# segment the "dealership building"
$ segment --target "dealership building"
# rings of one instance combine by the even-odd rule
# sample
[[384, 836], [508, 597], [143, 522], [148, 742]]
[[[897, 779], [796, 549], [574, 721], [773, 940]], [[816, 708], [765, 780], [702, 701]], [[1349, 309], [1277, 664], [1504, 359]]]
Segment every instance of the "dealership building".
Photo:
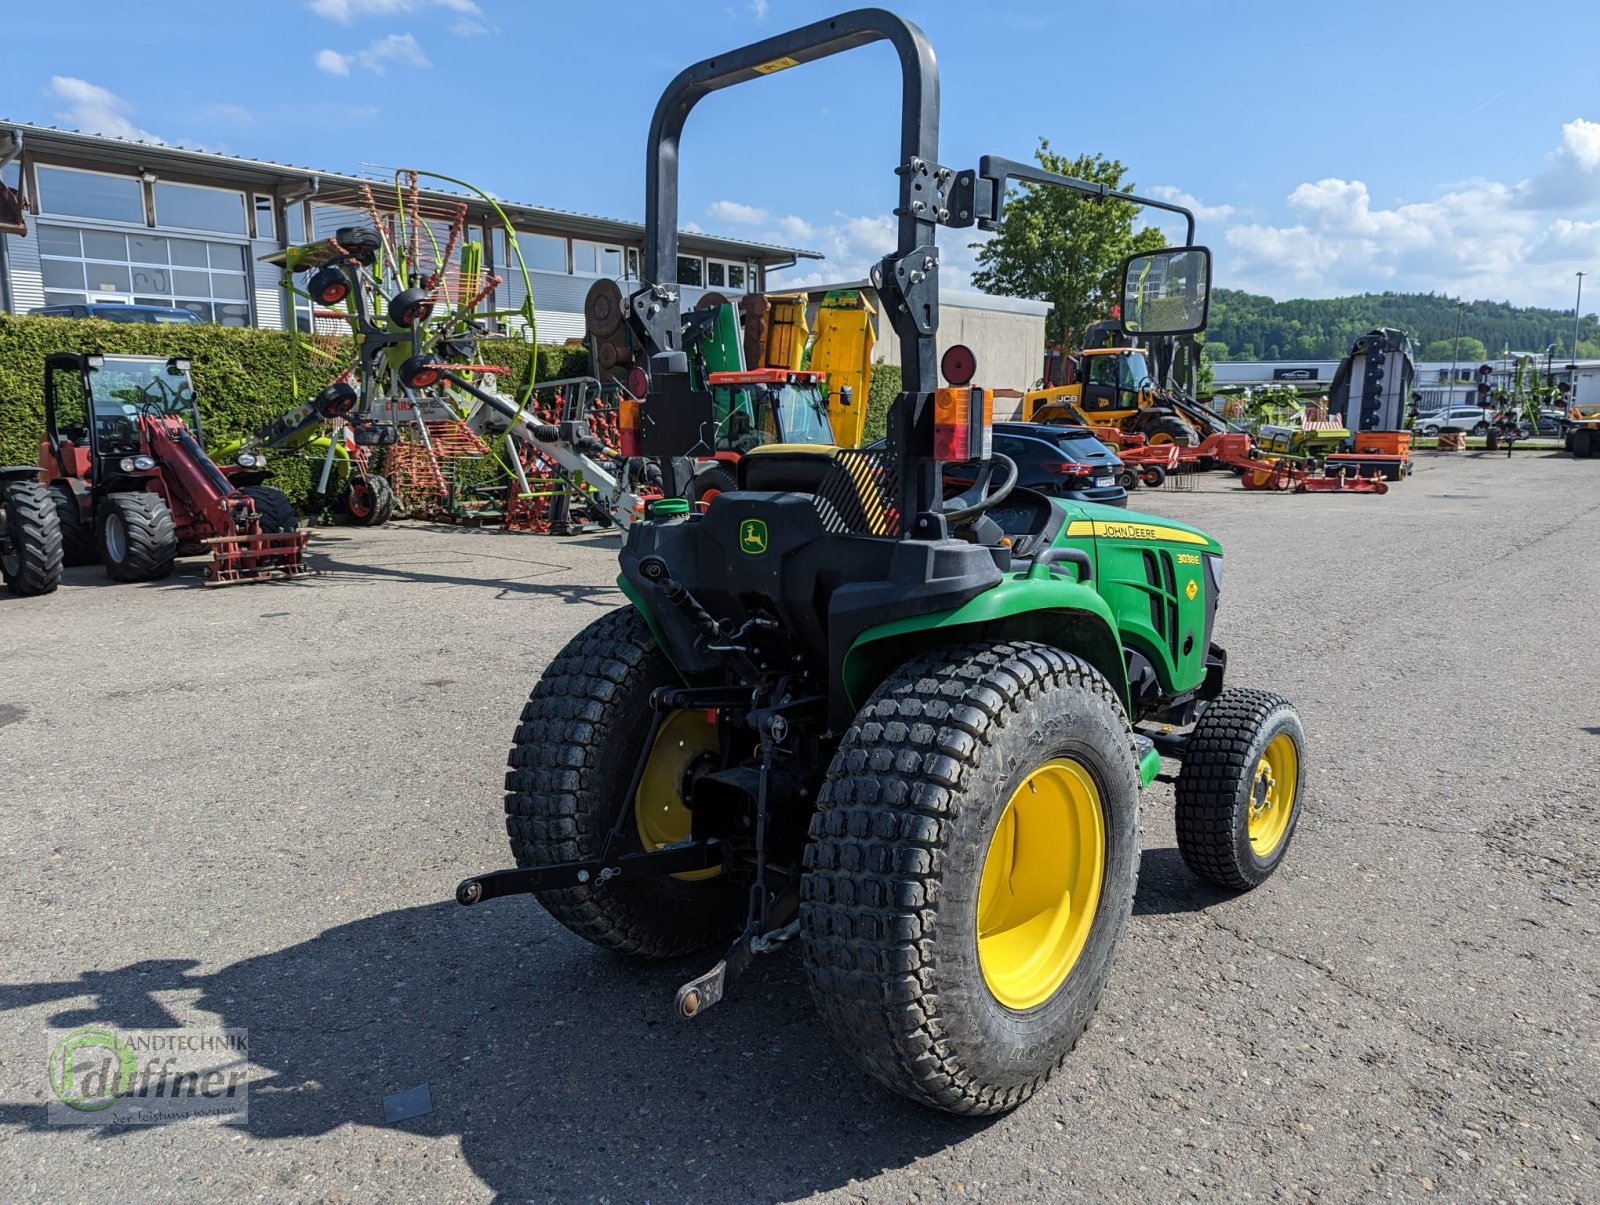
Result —
[[[93, 303], [171, 305], [224, 324], [282, 330], [294, 320], [303, 330], [313, 322], [307, 301], [284, 290], [279, 269], [260, 260], [284, 247], [332, 235], [341, 226], [371, 224], [367, 214], [349, 207], [349, 196], [373, 179], [98, 135], [0, 120], [0, 180], [27, 198], [27, 235], [0, 234], [0, 310], [21, 315], [43, 306]], [[583, 299], [596, 277], [636, 277], [644, 238], [639, 224], [501, 200], [532, 282], [540, 342], [558, 343], [584, 334]], [[709, 289], [731, 294], [767, 287], [767, 275], [818, 253], [686, 231], [680, 235], [679, 277], [687, 304]], [[508, 311], [523, 304], [521, 276], [506, 269], [513, 257], [487, 203], [473, 195], [423, 188], [423, 200], [466, 205], [466, 238], [483, 243], [488, 270], [504, 278], [494, 308]]]

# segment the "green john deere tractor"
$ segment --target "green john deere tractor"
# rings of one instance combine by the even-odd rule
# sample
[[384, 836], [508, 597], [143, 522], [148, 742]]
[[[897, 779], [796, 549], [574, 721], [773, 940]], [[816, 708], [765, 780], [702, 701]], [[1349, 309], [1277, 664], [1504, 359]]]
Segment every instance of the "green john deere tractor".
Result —
[[[703, 1013], [755, 956], [796, 939], [825, 1025], [869, 1074], [906, 1096], [954, 1113], [997, 1113], [1025, 1101], [1070, 1053], [1097, 1005], [1133, 900], [1139, 862], [1139, 803], [1166, 755], [1176, 761], [1176, 825], [1182, 856], [1200, 877], [1239, 891], [1260, 885], [1282, 861], [1303, 808], [1302, 730], [1291, 703], [1271, 692], [1224, 689], [1225, 653], [1211, 641], [1223, 570], [1219, 544], [1182, 523], [1045, 497], [1015, 485], [1016, 466], [989, 451], [990, 393], [971, 385], [971, 355], [946, 353], [946, 388], [935, 388], [939, 225], [995, 227], [1011, 179], [1102, 194], [1102, 188], [997, 157], [960, 172], [937, 162], [937, 68], [922, 32], [889, 13], [866, 9], [826, 20], [692, 66], [669, 85], [653, 116], [647, 172], [644, 284], [628, 301], [633, 336], [648, 353], [648, 389], [623, 407], [624, 440], [661, 464], [669, 493], [626, 533], [619, 582], [630, 603], [589, 624], [552, 661], [524, 708], [511, 751], [504, 810], [517, 867], [469, 878], [456, 889], [461, 904], [528, 892], [572, 932], [621, 955], [669, 959], [732, 941], [721, 961], [677, 990], [680, 1015]], [[696, 513], [685, 497], [694, 455], [715, 437], [714, 397], [690, 376], [676, 281], [678, 140], [688, 111], [705, 94], [879, 39], [895, 46], [903, 74], [898, 247], [877, 266], [878, 286], [900, 342], [904, 378], [884, 450], [768, 444], [741, 457], [737, 485]], [[1148, 333], [1181, 335], [1204, 326], [1210, 254], [1192, 245], [1130, 260], [1123, 307]], [[968, 462], [959, 493], [941, 484], [943, 465]]]

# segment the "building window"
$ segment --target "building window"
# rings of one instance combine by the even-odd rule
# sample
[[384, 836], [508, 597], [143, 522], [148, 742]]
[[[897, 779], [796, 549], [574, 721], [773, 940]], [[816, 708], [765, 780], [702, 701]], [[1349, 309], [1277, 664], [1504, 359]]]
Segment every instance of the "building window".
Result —
[[568, 262], [567, 239], [556, 236], [519, 232], [516, 237], [525, 267], [530, 271], [541, 271], [565, 274], [569, 271]]
[[626, 253], [626, 274], [629, 279], [638, 279], [640, 270], [640, 251], [636, 248], [627, 248]]
[[39, 195], [36, 199], [41, 212], [144, 225], [146, 220], [141, 183], [138, 178], [41, 165], [36, 168], [37, 190]]
[[747, 271], [746, 264], [709, 259], [706, 262], [706, 283], [712, 288], [724, 288], [734, 291], [744, 291], [747, 286]]
[[235, 191], [163, 182], [157, 182], [154, 187], [156, 225], [161, 226], [213, 231], [241, 235], [248, 234], [243, 194]]
[[303, 202], [296, 202], [286, 205], [284, 214], [286, 239], [290, 245], [301, 245], [308, 242], [306, 221], [305, 206]]
[[139, 234], [124, 234], [43, 224], [39, 228], [40, 265], [46, 288], [46, 304], [81, 304], [96, 300], [147, 305], [174, 306], [190, 310], [206, 321], [247, 327], [252, 321], [245, 249], [242, 245]]
[[622, 275], [622, 248], [582, 240], [572, 240], [573, 272], [577, 274], [617, 277]]
[[698, 287], [703, 285], [704, 279], [701, 258], [679, 255], [678, 260], [678, 283]]
[[255, 211], [255, 237], [259, 239], [276, 239], [275, 203], [273, 197], [265, 195], [256, 195], [254, 199]]

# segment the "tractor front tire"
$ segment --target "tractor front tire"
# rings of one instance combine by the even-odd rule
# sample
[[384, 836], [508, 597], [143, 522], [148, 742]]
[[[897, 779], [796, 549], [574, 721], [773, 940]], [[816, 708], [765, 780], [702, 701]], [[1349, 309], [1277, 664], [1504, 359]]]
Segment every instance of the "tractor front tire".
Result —
[[1197, 447], [1201, 440], [1196, 429], [1186, 421], [1173, 415], [1167, 415], [1156, 419], [1142, 428], [1149, 446], [1174, 445], [1182, 447]]
[[281, 491], [273, 487], [263, 486], [244, 487], [241, 492], [253, 501], [261, 526], [262, 532], [268, 534], [281, 534], [295, 532], [299, 523], [298, 514], [289, 498]]
[[97, 527], [102, 562], [111, 578], [122, 583], [164, 579], [172, 570], [179, 543], [173, 518], [165, 501], [156, 493], [139, 491], [107, 494], [102, 502]]
[[66, 487], [58, 485], [50, 488], [62, 539], [63, 562], [68, 568], [95, 564], [99, 559], [93, 526], [84, 519], [82, 509], [75, 495]]
[[1280, 695], [1256, 690], [1230, 688], [1204, 709], [1190, 736], [1175, 789], [1175, 821], [1179, 852], [1190, 869], [1199, 877], [1227, 889], [1244, 891], [1262, 884], [1282, 862], [1300, 818], [1304, 780], [1304, 733], [1293, 705]]
[[1115, 691], [1089, 663], [1046, 644], [994, 641], [937, 649], [916, 657], [888, 677], [857, 714], [829, 767], [810, 829], [802, 886], [801, 937], [812, 994], [827, 1028], [872, 1077], [913, 1100], [952, 1113], [975, 1115], [1005, 1112], [1026, 1101], [1071, 1053], [1098, 1004], [1133, 900], [1139, 861], [1139, 779], [1127, 721]]
[[49, 490], [37, 481], [18, 480], [6, 483], [3, 488], [3, 520], [6, 528], [4, 545], [0, 547], [0, 575], [11, 592], [20, 596], [35, 596], [54, 592], [59, 583], [63, 561], [62, 538], [54, 503]]
[[[524, 707], [509, 756], [505, 808], [510, 845], [519, 867], [596, 859], [616, 820], [651, 728], [650, 695], [658, 688], [682, 684], [637, 610], [627, 607], [603, 615], [577, 634], [551, 662]], [[556, 920], [583, 939], [620, 955], [656, 959], [682, 956], [736, 936], [747, 912], [746, 895], [719, 875], [692, 872], [682, 877], [631, 878], [538, 893], [538, 900]], [[629, 849], [639, 848], [653, 818], [638, 816], [623, 828]]]
[[353, 524], [365, 526], [380, 526], [388, 522], [392, 516], [394, 507], [394, 495], [389, 483], [384, 477], [376, 474], [368, 474], [351, 481], [346, 501], [346, 510]]

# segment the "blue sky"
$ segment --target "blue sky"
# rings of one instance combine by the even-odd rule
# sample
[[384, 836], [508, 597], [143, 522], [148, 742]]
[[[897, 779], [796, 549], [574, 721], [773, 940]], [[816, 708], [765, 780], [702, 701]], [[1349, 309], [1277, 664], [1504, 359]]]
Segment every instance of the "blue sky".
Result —
[[[986, 0], [981, 5], [905, 3], [898, 10], [924, 27], [941, 58], [943, 103], [942, 160], [963, 167], [987, 151], [1027, 159], [1042, 134], [1061, 152], [1095, 151], [1123, 159], [1137, 185], [1198, 201], [1200, 239], [1216, 249], [1216, 283], [1287, 298], [1394, 288], [1571, 307], [1575, 270], [1586, 270], [1600, 299], [1600, 89], [1592, 49], [1600, 43], [1600, 6], [1576, 4], [1330, 5], [1124, 0], [1087, 4]], [[686, 63], [840, 10], [840, 3], [752, 0], [556, 4], [533, 0], [152, 0], [137, 5], [80, 0], [69, 10], [31, 3], [8, 13], [7, 68], [0, 115], [340, 170], [370, 163], [435, 168], [516, 200], [637, 220], [641, 214], [643, 146], [649, 114], [664, 83]], [[683, 219], [704, 229], [826, 251], [826, 278], [857, 276], [889, 243], [899, 82], [892, 52], [878, 45], [707, 99], [693, 114], [685, 140]], [[972, 259], [964, 235], [944, 237], [947, 283], [964, 284]]]

